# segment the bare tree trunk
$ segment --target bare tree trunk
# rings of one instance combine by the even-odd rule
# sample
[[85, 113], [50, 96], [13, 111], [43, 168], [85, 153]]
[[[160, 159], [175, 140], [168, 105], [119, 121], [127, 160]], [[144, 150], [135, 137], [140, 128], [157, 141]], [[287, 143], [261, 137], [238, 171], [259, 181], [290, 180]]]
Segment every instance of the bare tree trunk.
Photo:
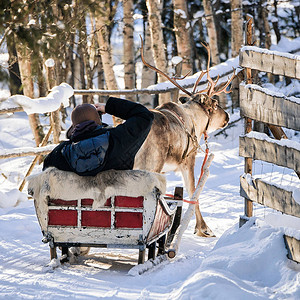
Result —
[[[98, 89], [104, 89], [105, 84], [104, 83], [105, 80], [104, 79], [103, 67], [102, 62], [101, 56], [99, 54], [98, 60], [98, 64], [97, 68], [98, 72], [97, 79], [98, 77]], [[104, 97], [99, 96], [99, 102], [103, 103], [104, 101]]]
[[[34, 89], [31, 69], [31, 65], [30, 50], [24, 45], [19, 41], [18, 41], [16, 36], [16, 49], [17, 53], [20, 72], [23, 88], [23, 94], [31, 98], [34, 98]], [[28, 114], [29, 123], [33, 133], [35, 141], [37, 146], [41, 143], [44, 135], [40, 122], [38, 114]]]
[[269, 49], [271, 45], [270, 24], [269, 26], [268, 19], [268, 12], [266, 6], [266, 0], [260, 0], [258, 8], [258, 27], [260, 34], [260, 47], [266, 48]]
[[[90, 75], [87, 75], [91, 73], [91, 72], [89, 64], [89, 57], [87, 52], [88, 52], [86, 40], [86, 36], [85, 32], [86, 28], [85, 26], [81, 26], [84, 28], [80, 28], [79, 33], [78, 51], [79, 57], [80, 78], [81, 86], [82, 89], [91, 88], [91, 86], [86, 86], [90, 83], [91, 85], [91, 79], [89, 80]], [[83, 95], [82, 98], [82, 102], [85, 103], [90, 103], [91, 99], [91, 97], [87, 95]], [[88, 79], [86, 83], [86, 78]]]
[[[161, 15], [161, 4], [159, 0], [146, 0], [146, 4], [148, 9], [148, 17], [150, 28], [152, 47], [154, 55], [154, 59], [156, 67], [162, 71], [162, 72], [167, 73], [167, 69], [165, 51], [163, 35], [161, 24], [162, 24]], [[160, 95], [159, 100], [159, 105], [170, 101], [170, 97], [169, 93], [165, 93]], [[158, 73], [158, 83], [166, 81], [163, 76]]]
[[[83, 62], [84, 70], [84, 77], [86, 77], [86, 88], [88, 89], [92, 89], [93, 87], [93, 78], [91, 66], [90, 64], [91, 60], [91, 50], [87, 43], [88, 36], [87, 29], [85, 21], [82, 25], [81, 32], [81, 38], [79, 42], [82, 50], [81, 53]], [[89, 95], [88, 97], [87, 95], [86, 103], [94, 103], [93, 99], [93, 95]], [[85, 17], [84, 20], [86, 19]]]
[[[240, 48], [243, 44], [243, 23], [242, 4], [242, 0], [231, 0], [231, 49], [232, 57], [236, 57], [239, 53]], [[239, 106], [239, 81], [237, 76], [233, 81], [232, 84], [232, 91], [231, 96], [233, 109]]]
[[[60, 109], [55, 110], [57, 111], [51, 112], [50, 117], [51, 126], [53, 127], [53, 142], [54, 144], [58, 144], [61, 131], [60, 116]], [[46, 68], [47, 78], [47, 84], [48, 90], [50, 90], [55, 86], [57, 85], [55, 73], [55, 66], [51, 67], [47, 66]]]
[[272, 22], [274, 31], [276, 36], [277, 42], [278, 44], [281, 38], [280, 29], [279, 31], [278, 22], [278, 15], [277, 8], [278, 0], [274, 0], [274, 12], [275, 18], [271, 18], [274, 20]]
[[124, 23], [123, 34], [123, 42], [124, 64], [124, 75], [125, 89], [135, 89], [135, 67], [134, 43], [133, 34], [134, 30], [133, 13], [133, 0], [123, 0], [123, 15], [124, 15], [123, 19]]
[[243, 44], [243, 21], [242, 4], [242, 0], [231, 0], [231, 45], [232, 57], [236, 57], [239, 53], [240, 48]]
[[265, 36], [265, 47], [269, 50], [272, 44], [271, 39], [271, 32], [270, 25], [268, 19], [268, 8], [265, 6], [263, 6], [262, 10], [262, 14], [264, 26]]
[[192, 70], [192, 64], [191, 59], [192, 55], [191, 51], [190, 30], [188, 21], [188, 17], [187, 4], [185, 0], [173, 0], [174, 6], [174, 23], [178, 54], [183, 60], [182, 63], [182, 74], [184, 75], [188, 73], [188, 72]]
[[103, 67], [105, 80], [107, 88], [113, 90], [117, 90], [118, 88], [117, 82], [115, 76], [113, 69], [113, 64], [110, 45], [108, 28], [107, 27], [109, 20], [108, 16], [105, 12], [105, 1], [99, 1], [99, 7], [102, 13], [96, 13], [95, 19], [96, 21], [96, 26], [98, 41]]
[[[153, 57], [153, 53], [151, 45], [151, 38], [150, 34], [149, 25], [150, 24], [146, 23], [144, 43], [144, 56], [147, 62], [149, 62], [152, 66], [154, 62]], [[146, 88], [151, 85], [155, 84], [156, 73], [155, 72], [144, 65], [143, 64], [142, 73], [142, 77], [141, 88]], [[140, 97], [140, 102], [144, 105], [151, 107], [153, 106], [153, 97], [150, 95], [146, 94], [142, 94]]]
[[[102, 63], [105, 81], [106, 85], [109, 90], [117, 90], [118, 88], [116, 79], [113, 68], [113, 64], [110, 45], [108, 25], [110, 21], [109, 18], [109, 14], [106, 10], [105, 4], [106, 6], [107, 1], [99, 1], [99, 11], [95, 13], [95, 21], [98, 40], [99, 47]], [[113, 121], [115, 126], [123, 122], [122, 120], [113, 116]]]
[[205, 15], [207, 31], [208, 31], [209, 43], [211, 51], [211, 57], [212, 65], [215, 65], [220, 63], [219, 53], [218, 49], [217, 36], [216, 28], [214, 20], [214, 15], [212, 7], [212, 3], [211, 0], [203, 0], [203, 4]]
[[16, 48], [14, 40], [14, 35], [9, 33], [6, 37], [6, 42], [9, 55], [9, 69], [8, 67], [9, 75], [9, 86], [11, 95], [13, 95], [17, 94], [21, 92], [22, 83], [20, 78], [20, 74], [18, 62], [17, 57]]

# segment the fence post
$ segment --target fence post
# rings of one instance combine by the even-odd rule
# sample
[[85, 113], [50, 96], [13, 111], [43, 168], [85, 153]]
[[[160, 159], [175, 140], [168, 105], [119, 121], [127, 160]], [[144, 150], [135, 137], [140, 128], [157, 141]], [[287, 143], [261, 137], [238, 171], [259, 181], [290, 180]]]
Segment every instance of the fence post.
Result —
[[[54, 144], [58, 144], [61, 131], [60, 116], [60, 109], [50, 113], [50, 123], [53, 127], [53, 142]], [[57, 84], [55, 76], [55, 69], [54, 60], [50, 59], [49, 59], [45, 62], [46, 68], [47, 86], [48, 90], [51, 90], [54, 86], [58, 85]]]
[[[253, 18], [251, 15], [247, 14], [246, 19], [247, 20], [246, 27], [246, 45], [252, 45], [252, 41], [253, 37], [252, 35], [253, 25]], [[252, 201], [245, 198], [245, 207], [244, 209], [246, 218], [247, 217], [251, 217], [253, 214], [253, 203]], [[252, 158], [245, 158], [245, 166], [244, 171], [246, 174], [248, 173], [252, 175], [252, 166], [253, 162]], [[249, 118], [245, 118], [245, 134], [246, 134], [252, 131], [252, 120]], [[247, 84], [251, 84], [252, 82], [252, 73], [250, 68], [246, 68], [246, 78]]]

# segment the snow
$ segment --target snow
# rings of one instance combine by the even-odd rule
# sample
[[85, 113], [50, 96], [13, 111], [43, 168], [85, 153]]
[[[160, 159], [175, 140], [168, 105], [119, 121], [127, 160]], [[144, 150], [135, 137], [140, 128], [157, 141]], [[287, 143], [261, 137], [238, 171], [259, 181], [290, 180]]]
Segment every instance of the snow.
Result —
[[289, 39], [285, 37], [281, 37], [281, 39], [277, 45], [272, 45], [270, 49], [276, 51], [284, 52], [288, 52], [298, 50], [299, 52], [300, 46], [300, 37], [293, 39]]
[[281, 146], [285, 146], [291, 148], [293, 148], [299, 151], [300, 151], [300, 146], [299, 142], [292, 140], [287, 139], [275, 140], [269, 137], [265, 133], [255, 132], [257, 131], [252, 131], [244, 136], [247, 136], [245, 137], [254, 138], [260, 140], [265, 140], [265, 141], [277, 144]]
[[[273, 97], [283, 98], [286, 100], [300, 104], [300, 98], [292, 96], [286, 96], [281, 92], [279, 92], [274, 90], [272, 85], [268, 85], [268, 87], [272, 87], [272, 89], [271, 89], [254, 84], [250, 84], [240, 83], [247, 89], [252, 89], [263, 92], [263, 93]], [[300, 60], [300, 55], [299, 58]]]
[[[210, 168], [210, 175], [200, 196], [200, 208], [207, 223], [215, 234], [216, 238], [201, 238], [194, 235], [195, 216], [191, 221], [183, 235], [177, 256], [171, 261], [164, 258], [162, 263], [140, 275], [139, 270], [146, 266], [132, 267], [137, 265], [137, 250], [93, 248], [90, 254], [71, 263], [61, 265], [57, 259], [50, 260], [48, 244], [42, 244], [42, 236], [35, 212], [33, 200], [27, 198], [26, 185], [23, 193], [17, 189], [34, 157], [0, 159], [0, 299], [99, 299], [195, 299], [300, 299], [300, 266], [286, 258], [287, 252], [284, 244], [283, 233], [300, 239], [300, 220], [254, 204], [254, 216], [243, 226], [239, 228], [239, 217], [243, 214], [244, 200], [239, 194], [239, 177], [244, 173], [244, 159], [238, 156], [238, 138], [243, 132], [243, 119], [225, 131], [227, 135], [209, 136], [209, 149], [215, 156]], [[0, 153], [29, 150], [35, 147], [26, 112], [12, 114], [0, 115]], [[260, 170], [265, 174], [264, 180], [269, 179], [274, 185], [279, 183], [293, 188], [293, 196], [300, 205], [300, 194], [299, 179], [293, 171], [258, 161], [253, 161], [253, 178], [261, 177]], [[238, 57], [211, 69], [211, 77], [238, 66]], [[283, 51], [287, 48], [299, 49], [300, 38], [293, 41], [286, 40], [283, 36], [279, 44], [270, 50]], [[173, 193], [175, 186], [184, 186], [181, 177], [173, 173], [167, 173], [168, 193]], [[28, 105], [30, 111], [50, 112], [49, 107], [43, 99], [39, 98]], [[289, 132], [294, 140], [277, 142], [299, 149], [299, 135]], [[198, 180], [204, 154], [199, 153], [196, 160], [195, 175]], [[180, 81], [182, 85], [193, 84], [199, 73]], [[172, 83], [162, 83], [150, 88], [155, 89], [172, 87]], [[0, 89], [0, 98], [6, 99], [9, 91]], [[41, 171], [42, 165], [35, 165], [33, 175]], [[237, 110], [231, 117], [232, 122], [240, 117]], [[47, 100], [59, 103], [63, 102], [55, 96]], [[110, 116], [104, 115], [104, 122], [111, 124]], [[266, 136], [252, 133], [256, 138], [267, 139]], [[68, 95], [64, 95], [65, 101], [73, 92], [67, 87]], [[203, 17], [203, 11], [199, 11], [194, 16]], [[247, 180], [252, 181], [251, 174], [245, 174]], [[183, 212], [187, 211], [188, 205], [184, 203]], [[146, 263], [151, 267], [157, 263]], [[185, 190], [184, 197], [189, 199]], [[0, 105], [8, 105], [6, 101]], [[69, 117], [66, 124], [70, 125]]]
[[21, 155], [25, 153], [32, 152], [33, 152], [37, 154], [40, 152], [53, 150], [56, 145], [52, 144], [53, 145], [50, 145], [42, 147], [27, 147], [8, 149], [0, 149], [0, 156], [7, 156], [13, 154], [17, 155]]
[[299, 204], [300, 204], [300, 188], [297, 188], [293, 190], [293, 197], [295, 201]]
[[[218, 76], [219, 74], [221, 78], [217, 83], [221, 83], [228, 80], [226, 76], [222, 78], [222, 75], [225, 74], [232, 72], [234, 68], [235, 69], [238, 68], [239, 62], [238, 56], [234, 58], [228, 59], [227, 61], [220, 64], [216, 66], [211, 67], [209, 73], [209, 75], [213, 78]], [[182, 87], [189, 86], [193, 86], [193, 85], [198, 78], [202, 72], [198, 72], [190, 76], [188, 76], [184, 79], [180, 80], [180, 84]], [[165, 90], [170, 88], [174, 88], [174, 86], [171, 82], [167, 81], [165, 82], [164, 82], [149, 86], [147, 89], [150, 90]], [[206, 74], [205, 74], [200, 82], [199, 86], [199, 90], [200, 88], [201, 83], [206, 82], [207, 78]]]
[[141, 14], [137, 14], [137, 13], [133, 15], [133, 18], [134, 20], [143, 19], [143, 15]]
[[50, 68], [55, 66], [55, 64], [54, 59], [50, 59], [52, 58], [48, 59], [45, 61], [45, 66]]
[[174, 14], [180, 15], [181, 18], [186, 19], [187, 19], [187, 16], [184, 10], [180, 9], [175, 9], [174, 12]]
[[204, 11], [197, 11], [197, 12], [193, 14], [193, 19], [198, 19], [202, 18], [205, 14]]
[[27, 114], [52, 112], [60, 108], [61, 104], [65, 107], [69, 107], [69, 99], [74, 93], [72, 87], [66, 83], [61, 83], [60, 85], [53, 88], [47, 97], [43, 97], [32, 99], [26, 96], [22, 95], [14, 95], [10, 97], [4, 102], [0, 104], [0, 109], [10, 108], [12, 107], [21, 106]]
[[[254, 51], [260, 53], [268, 54], [272, 55], [276, 55], [278, 56], [287, 58], [295, 60], [300, 60], [300, 56], [284, 52], [281, 52], [284, 51], [281, 47], [277, 47], [280, 51], [272, 51], [267, 49], [261, 48], [254, 46], [243, 46], [240, 50], [240, 52], [250, 51]], [[298, 45], [300, 44], [298, 43], [297, 43]]]
[[[200, 207], [205, 220], [217, 237], [208, 239], [198, 237], [193, 234], [195, 219], [194, 215], [182, 239], [178, 254], [173, 261], [166, 260], [141, 275], [132, 268], [137, 262], [137, 250], [130, 250], [93, 248], [90, 254], [70, 264], [60, 265], [57, 259], [50, 261], [48, 245], [41, 242], [42, 238], [32, 199], [28, 200], [24, 195], [16, 190], [32, 160], [32, 156], [0, 160], [0, 198], [5, 207], [0, 208], [0, 299], [62, 299], [66, 298], [89, 299], [97, 298], [112, 299], [299, 299], [300, 295], [299, 274], [300, 268], [296, 263], [288, 260], [283, 238], [284, 233], [299, 235], [300, 226], [293, 217], [285, 216], [260, 206], [255, 206], [254, 215], [242, 228], [238, 226], [239, 216], [243, 214], [244, 201], [239, 195], [239, 177], [244, 171], [243, 163], [244, 159], [238, 156], [238, 137], [243, 131], [243, 120], [227, 130], [228, 138], [221, 134], [216, 137], [212, 134], [209, 139], [210, 150], [215, 156], [210, 169], [210, 175], [200, 197]], [[26, 114], [22, 112], [9, 116], [0, 116], [0, 150], [35, 146], [29, 127]], [[167, 177], [168, 183], [168, 193], [174, 192], [174, 186], [183, 186], [182, 179], [177, 174], [169, 173]], [[197, 180], [204, 155], [200, 153], [197, 157], [195, 172]], [[239, 117], [239, 111], [230, 117], [233, 121]], [[32, 172], [37, 173], [42, 169], [38, 164]], [[104, 114], [105, 122], [112, 123], [108, 116]], [[188, 205], [184, 203], [183, 210], [187, 210]], [[184, 197], [188, 199], [186, 191]]]
[[28, 200], [28, 198], [27, 193], [20, 192], [18, 189], [11, 189], [13, 190], [1, 191], [0, 192], [0, 208], [5, 208], [14, 207], [20, 204], [20, 202], [24, 202]]
[[183, 59], [179, 56], [175, 56], [171, 58], [173, 59], [171, 60], [173, 65], [176, 65], [180, 63], [180, 61], [181, 63]]

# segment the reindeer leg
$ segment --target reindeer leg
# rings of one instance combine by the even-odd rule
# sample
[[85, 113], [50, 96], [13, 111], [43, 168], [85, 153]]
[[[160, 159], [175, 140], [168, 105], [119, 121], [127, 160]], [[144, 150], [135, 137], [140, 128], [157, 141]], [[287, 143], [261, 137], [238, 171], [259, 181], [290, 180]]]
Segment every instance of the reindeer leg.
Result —
[[205, 222], [200, 211], [199, 204], [199, 203], [195, 205], [195, 210], [196, 222], [195, 229], [194, 233], [198, 235], [198, 236], [207, 237], [215, 237], [214, 233], [212, 231]]
[[[193, 160], [190, 160], [189, 163], [185, 164], [184, 168], [181, 169], [182, 177], [183, 175], [184, 184], [186, 188], [190, 198], [191, 198], [195, 189], [194, 167], [194, 163]], [[215, 237], [215, 236], [211, 229], [209, 228], [204, 220], [200, 211], [199, 203], [195, 205], [195, 210], [196, 222], [195, 229], [194, 233], [199, 236], [204, 237]]]

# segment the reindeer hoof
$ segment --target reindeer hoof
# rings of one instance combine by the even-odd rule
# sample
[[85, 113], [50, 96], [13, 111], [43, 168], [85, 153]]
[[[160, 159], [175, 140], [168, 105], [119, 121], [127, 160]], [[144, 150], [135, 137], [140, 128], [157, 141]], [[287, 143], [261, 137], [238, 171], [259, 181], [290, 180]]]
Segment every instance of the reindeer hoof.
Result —
[[216, 237], [214, 233], [210, 230], [212, 229], [207, 228], [205, 229], [201, 229], [195, 228], [194, 234], [198, 235], [196, 236], [205, 237]]

